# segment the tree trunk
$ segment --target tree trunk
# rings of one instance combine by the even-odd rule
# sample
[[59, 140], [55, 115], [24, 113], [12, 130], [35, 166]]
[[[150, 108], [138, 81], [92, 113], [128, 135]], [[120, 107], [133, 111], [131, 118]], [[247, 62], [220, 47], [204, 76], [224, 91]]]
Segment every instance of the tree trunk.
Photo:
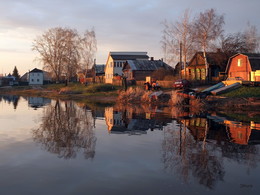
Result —
[[207, 47], [203, 46], [203, 55], [205, 63], [205, 80], [208, 84], [209, 78], [209, 74], [208, 76], [209, 72], [209, 66], [207, 61], [206, 52], [206, 48]]

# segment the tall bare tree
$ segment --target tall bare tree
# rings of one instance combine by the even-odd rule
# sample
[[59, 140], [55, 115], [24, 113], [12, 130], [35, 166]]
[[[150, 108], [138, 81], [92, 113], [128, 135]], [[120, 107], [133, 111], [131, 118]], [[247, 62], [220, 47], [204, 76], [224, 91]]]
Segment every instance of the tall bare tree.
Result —
[[201, 48], [202, 49], [206, 67], [206, 78], [209, 79], [208, 70], [209, 70], [209, 66], [207, 61], [206, 52], [210, 44], [214, 41], [222, 34], [223, 30], [224, 20], [224, 16], [222, 15], [218, 15], [214, 9], [210, 9], [203, 12], [202, 12], [195, 18], [194, 25], [194, 32], [195, 38]]
[[[179, 20], [174, 23], [170, 23], [166, 21], [163, 23], [164, 27], [162, 39], [162, 46], [165, 56], [166, 59], [168, 63], [172, 63], [178, 61], [178, 54], [182, 53], [183, 60], [179, 60], [184, 62], [184, 75], [186, 78], [186, 64], [190, 57], [193, 51], [193, 40], [194, 38], [192, 30], [192, 23], [190, 19], [191, 10], [187, 9], [186, 9], [184, 13], [180, 18]], [[182, 45], [181, 49], [180, 45]], [[182, 51], [179, 50], [182, 49]]]
[[97, 49], [97, 44], [96, 37], [94, 29], [90, 30], [86, 30], [83, 37], [81, 39], [81, 47], [80, 52], [81, 50], [82, 64], [82, 68], [85, 69], [89, 69], [94, 63], [95, 53], [96, 55]]

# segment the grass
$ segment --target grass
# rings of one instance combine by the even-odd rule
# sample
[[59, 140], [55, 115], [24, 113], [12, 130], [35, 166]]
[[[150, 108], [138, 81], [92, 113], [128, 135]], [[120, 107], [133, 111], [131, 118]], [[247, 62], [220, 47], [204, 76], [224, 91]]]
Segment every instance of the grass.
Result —
[[249, 87], [243, 86], [239, 88], [229, 92], [222, 94], [221, 95], [221, 96], [230, 97], [241, 97], [239, 98], [245, 97], [243, 98], [252, 97], [260, 97], [260, 87]]

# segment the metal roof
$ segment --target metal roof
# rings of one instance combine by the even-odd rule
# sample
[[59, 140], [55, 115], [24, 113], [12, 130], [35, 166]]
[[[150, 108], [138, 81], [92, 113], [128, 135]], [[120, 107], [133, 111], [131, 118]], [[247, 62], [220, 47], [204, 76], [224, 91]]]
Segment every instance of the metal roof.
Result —
[[129, 66], [130, 66], [132, 70], [147, 71], [152, 71], [157, 70], [161, 68], [167, 69], [168, 70], [172, 69], [173, 68], [162, 61], [160, 60], [153, 60], [155, 61], [147, 60], [127, 60], [127, 64], [129, 64]]
[[143, 59], [149, 59], [149, 56], [147, 55], [112, 55], [110, 56], [114, 59], [112, 60], [128, 60]]

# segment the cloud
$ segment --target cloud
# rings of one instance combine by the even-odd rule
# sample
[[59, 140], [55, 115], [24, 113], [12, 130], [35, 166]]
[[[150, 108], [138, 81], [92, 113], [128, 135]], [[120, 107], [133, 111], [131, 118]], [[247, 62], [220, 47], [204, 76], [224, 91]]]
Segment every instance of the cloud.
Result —
[[[130, 0], [126, 1], [118, 0], [87, 0], [47, 0], [43, 1], [35, 0], [11, 0], [13, 1], [0, 0], [1, 9], [0, 16], [0, 35], [4, 37], [7, 36], [12, 36], [17, 43], [9, 46], [8, 50], [20, 51], [23, 44], [29, 52], [29, 42], [48, 29], [59, 26], [75, 28], [82, 33], [87, 29], [95, 28], [98, 44], [99, 52], [97, 61], [100, 63], [105, 63], [109, 50], [142, 50], [147, 52], [156, 58], [161, 58], [162, 56], [160, 43], [162, 28], [161, 22], [166, 19], [175, 22], [184, 10], [188, 8], [192, 9], [193, 16], [206, 9], [215, 8], [219, 14], [225, 14], [225, 19], [226, 23], [225, 28], [227, 32], [236, 32], [244, 29], [247, 21], [260, 28], [260, 23], [258, 11], [260, 4], [259, 0], [252, 0], [248, 1], [240, 0], [224, 0], [214, 1], [202, 0], [198, 1], [190, 0]], [[0, 44], [0, 53], [6, 49]], [[26, 43], [20, 39], [26, 39]]]

